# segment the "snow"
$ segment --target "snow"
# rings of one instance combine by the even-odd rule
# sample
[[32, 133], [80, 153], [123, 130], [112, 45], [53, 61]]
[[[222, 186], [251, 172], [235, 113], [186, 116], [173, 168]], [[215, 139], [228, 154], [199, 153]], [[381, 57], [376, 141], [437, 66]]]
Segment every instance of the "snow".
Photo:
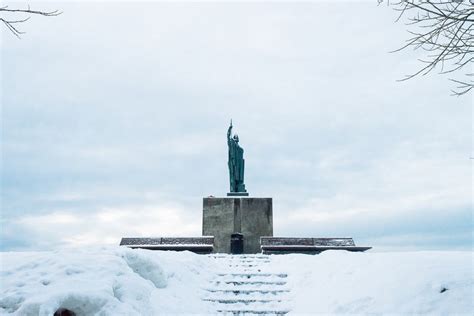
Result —
[[193, 312], [195, 307], [204, 311], [201, 305], [205, 305], [196, 294], [203, 279], [210, 274], [212, 267], [205, 256], [200, 256], [187, 252], [169, 252], [134, 250], [123, 247], [115, 247], [90, 250], [65, 250], [49, 252], [23, 253], [2, 253], [1, 258], [2, 264], [1, 271], [0, 314], [13, 313], [17, 315], [51, 315], [60, 307], [70, 309], [78, 315], [138, 315], [148, 315], [179, 312]]
[[[214, 313], [218, 310], [217, 303], [212, 301], [212, 294], [223, 300], [232, 299], [232, 294], [225, 291], [235, 289], [248, 278], [243, 273], [248, 273], [255, 285], [248, 282], [241, 287], [260, 291], [245, 294], [244, 299], [256, 301], [251, 310], [264, 310], [283, 306], [290, 314], [309, 313], [348, 314], [361, 313], [390, 314], [461, 314], [472, 315], [474, 282], [473, 273], [473, 251], [351, 253], [343, 251], [326, 251], [319, 255], [228, 256], [198, 255], [189, 252], [153, 251], [120, 247], [60, 250], [48, 252], [16, 252], [0, 253], [1, 272], [0, 277], [0, 315], [52, 315], [58, 308], [67, 308], [79, 315], [148, 315], [165, 314]], [[228, 310], [249, 310], [250, 304], [241, 302], [229, 305]], [[278, 302], [267, 302], [276, 296], [270, 292], [278, 287]], [[254, 266], [254, 270], [247, 272], [246, 264]], [[225, 292], [208, 292], [214, 288]]]
[[[474, 286], [473, 269], [473, 252], [404, 252], [382, 253], [352, 253], [341, 251], [328, 251], [316, 256], [295, 255], [277, 256], [272, 261], [274, 271], [285, 271], [288, 275], [293, 300], [292, 311], [298, 313], [312, 312], [338, 314], [355, 314], [362, 313], [379, 314], [383, 313], [412, 314], [460, 314], [473, 315], [474, 308], [473, 301]], [[448, 289], [441, 293], [443, 288]]]

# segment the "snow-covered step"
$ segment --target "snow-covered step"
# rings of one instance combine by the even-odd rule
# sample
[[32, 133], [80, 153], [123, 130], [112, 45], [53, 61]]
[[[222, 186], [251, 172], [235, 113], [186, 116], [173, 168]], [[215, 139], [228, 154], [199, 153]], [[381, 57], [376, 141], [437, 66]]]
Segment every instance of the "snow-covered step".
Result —
[[279, 300], [288, 298], [287, 291], [277, 291], [279, 290], [271, 291], [260, 291], [250, 290], [248, 291], [210, 291], [203, 294], [202, 299], [234, 299], [238, 298], [247, 299], [258, 299], [273, 300], [277, 299]]
[[267, 259], [271, 257], [267, 255], [207, 255], [212, 258], [225, 259], [231, 259], [229, 260], [235, 259], [239, 259], [243, 258], [245, 259], [249, 258], [256, 259]]
[[260, 273], [263, 271], [260, 269], [251, 268], [247, 268], [245, 269], [233, 269], [233, 271], [237, 274], [255, 273], [256, 275], [256, 273]]
[[229, 275], [225, 276], [216, 277], [213, 282], [267, 282], [282, 282], [286, 280], [286, 277], [273, 276], [244, 276], [246, 275], [236, 276]]
[[233, 270], [234, 272], [243, 274], [248, 273], [257, 273], [261, 272], [261, 269], [245, 268], [247, 269], [235, 269]]
[[221, 298], [205, 298], [204, 301], [215, 302], [216, 302], [224, 304], [233, 304], [242, 303], [246, 305], [253, 303], [264, 303], [262, 304], [273, 302], [280, 302], [283, 300], [279, 299], [265, 299], [249, 298], [251, 299], [246, 298], [242, 298], [238, 299], [234, 298], [235, 299]]
[[267, 267], [271, 264], [271, 256], [255, 255], [218, 255], [213, 257], [222, 269], [216, 273], [214, 279], [210, 280], [207, 288], [203, 289], [204, 293], [201, 298], [204, 301], [209, 303], [218, 314], [239, 315], [285, 315], [290, 309], [287, 305], [290, 290], [287, 286], [287, 274], [275, 272], [271, 273], [267, 271]]
[[287, 287], [281, 286], [278, 287], [266, 285], [256, 286], [243, 286], [225, 285], [221, 285], [223, 286], [215, 287], [211, 287], [207, 289], [204, 290], [207, 292], [216, 292], [220, 291], [224, 292], [231, 291], [241, 292], [241, 293], [253, 291], [262, 293], [269, 292], [278, 291], [287, 292], [291, 290]]
[[227, 276], [240, 277], [244, 278], [246, 277], [248, 278], [253, 277], [269, 277], [273, 276], [282, 278], [286, 278], [287, 276], [287, 274], [281, 273], [218, 273], [217, 276]]
[[224, 281], [214, 281], [215, 286], [216, 285], [223, 284], [231, 284], [236, 286], [247, 285], [285, 285], [287, 281], [266, 281], [262, 280], [254, 281], [250, 281], [230, 280], [226, 280]]
[[268, 294], [257, 293], [239, 294], [232, 294], [232, 292], [225, 293], [211, 293], [203, 296], [202, 299], [205, 300], [211, 300], [215, 301], [222, 300], [253, 300], [280, 301], [287, 300], [289, 296], [285, 293], [275, 294], [266, 293]]
[[219, 292], [217, 291], [225, 292], [232, 291], [244, 293], [245, 292], [256, 291], [254, 292], [261, 293], [277, 291], [288, 292], [291, 290], [286, 286], [280, 286], [276, 287], [272, 285], [247, 286], [239, 286], [224, 284], [218, 287], [212, 286], [208, 287], [210, 288], [204, 289], [204, 291], [209, 292]]
[[214, 285], [214, 287], [218, 287], [223, 284], [228, 284], [240, 286], [245, 285], [257, 286], [264, 285], [274, 285], [272, 286], [281, 285], [285, 285], [287, 280], [283, 279], [267, 279], [263, 278], [238, 279], [234, 279], [227, 278], [223, 279], [216, 279], [209, 284]]
[[202, 301], [215, 302], [229, 304], [243, 303], [247, 304], [262, 303], [278, 302], [279, 303], [288, 301], [288, 297], [284, 296], [268, 295], [264, 296], [252, 295], [234, 295], [230, 296], [203, 297]]
[[237, 309], [246, 310], [287, 310], [288, 308], [284, 302], [278, 301], [271, 301], [269, 300], [263, 303], [256, 301], [250, 301], [246, 302], [243, 300], [245, 302], [237, 302], [226, 304], [227, 303], [211, 302], [208, 303], [215, 305], [214, 306], [219, 309], [228, 309], [239, 310]]
[[264, 289], [258, 288], [260, 289], [237, 289], [239, 290], [233, 289], [206, 289], [204, 290], [212, 293], [216, 293], [220, 292], [225, 293], [232, 293], [235, 295], [248, 295], [254, 293], [262, 294], [263, 295], [267, 294], [276, 295], [280, 293], [287, 293], [291, 291], [288, 289]]
[[222, 310], [217, 310], [218, 313], [221, 313], [231, 315], [285, 315], [290, 311], [288, 310], [269, 310], [261, 309], [263, 310], [243, 309], [220, 309]]
[[250, 257], [252, 256], [231, 256], [233, 257], [223, 258], [214, 258], [220, 260], [237, 261], [246, 260], [261, 261], [270, 260], [272, 259], [268, 256]]
[[227, 266], [233, 269], [233, 271], [238, 272], [239, 269], [251, 269], [257, 271], [257, 270], [261, 270], [262, 266], [261, 265], [243, 264], [231, 264]]
[[231, 260], [240, 261], [245, 260], [260, 261], [258, 262], [263, 261], [269, 260], [271, 259], [267, 256], [268, 257], [260, 257], [244, 256], [240, 256], [242, 257], [236, 257], [231, 259]]
[[246, 263], [268, 263], [271, 261], [268, 259], [264, 259], [256, 261], [257, 260], [251, 259], [239, 259], [241, 260], [236, 260], [233, 262]]

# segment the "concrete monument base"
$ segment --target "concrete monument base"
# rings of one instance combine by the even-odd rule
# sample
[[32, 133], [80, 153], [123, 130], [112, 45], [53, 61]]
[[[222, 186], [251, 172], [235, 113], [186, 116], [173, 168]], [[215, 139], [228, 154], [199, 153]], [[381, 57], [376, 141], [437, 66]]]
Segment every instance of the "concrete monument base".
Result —
[[203, 236], [214, 236], [214, 252], [219, 253], [230, 253], [231, 234], [236, 233], [242, 233], [244, 242], [243, 253], [248, 254], [257, 253], [261, 253], [260, 242], [260, 237], [265, 236], [273, 237], [272, 202], [272, 198], [227, 197], [223, 198], [209, 197], [203, 199], [203, 228], [202, 232]]
[[247, 192], [230, 192], [226, 194], [228, 195], [226, 196], [231, 196], [229, 197], [236, 196], [249, 196], [249, 193]]

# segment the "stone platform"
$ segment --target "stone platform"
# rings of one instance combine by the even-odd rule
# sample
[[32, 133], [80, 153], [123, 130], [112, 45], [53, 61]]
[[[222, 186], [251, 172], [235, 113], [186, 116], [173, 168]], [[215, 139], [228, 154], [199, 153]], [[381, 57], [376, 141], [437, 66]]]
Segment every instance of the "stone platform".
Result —
[[236, 233], [240, 233], [244, 235], [243, 253], [248, 254], [261, 252], [260, 237], [265, 236], [272, 237], [273, 231], [272, 198], [236, 197], [209, 197], [203, 199], [203, 227], [202, 232], [203, 236], [214, 236], [214, 247], [213, 252], [220, 253], [230, 253], [230, 246], [231, 234]]
[[179, 251], [189, 251], [200, 254], [207, 254], [212, 253], [213, 249], [214, 239], [212, 236], [205, 236], [201, 237], [123, 237], [120, 243], [120, 246], [125, 246], [134, 249], [136, 248], [152, 250]]
[[244, 197], [249, 196], [249, 193], [245, 192], [231, 192], [227, 193], [227, 196], [230, 197], [242, 197], [240, 196]]
[[294, 253], [311, 254], [317, 254], [327, 250], [342, 250], [354, 252], [365, 252], [373, 247], [366, 247], [356, 246], [352, 238], [316, 238], [282, 237], [261, 237], [261, 248], [263, 254], [290, 254]]

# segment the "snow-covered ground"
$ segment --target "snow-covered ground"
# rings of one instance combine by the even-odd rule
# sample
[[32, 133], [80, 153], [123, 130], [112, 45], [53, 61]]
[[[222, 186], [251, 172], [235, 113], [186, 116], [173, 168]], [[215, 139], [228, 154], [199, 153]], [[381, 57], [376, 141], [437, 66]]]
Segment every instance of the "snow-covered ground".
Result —
[[[187, 314], [194, 313], [207, 314], [216, 312], [218, 303], [206, 300], [209, 296], [209, 287], [213, 284], [223, 284], [227, 287], [238, 286], [238, 282], [226, 284], [232, 278], [242, 277], [239, 273], [248, 271], [237, 264], [236, 257], [196, 255], [188, 252], [169, 252], [138, 250], [116, 247], [63, 250], [49, 252], [1, 253], [0, 304], [0, 314], [31, 315], [51, 315], [61, 307], [74, 311], [78, 315], [128, 315]], [[247, 261], [257, 274], [252, 276], [253, 280], [284, 280], [280, 288], [285, 289], [279, 297], [280, 305], [291, 314], [307, 313], [354, 314], [368, 313], [399, 314], [461, 314], [472, 315], [474, 310], [473, 251], [358, 253], [328, 251], [318, 255], [284, 255], [259, 258], [239, 259], [241, 263]], [[264, 297], [271, 295], [262, 289], [272, 289], [273, 285], [254, 282], [254, 288], [261, 288]], [[264, 310], [265, 300], [256, 300], [257, 309]], [[263, 259], [264, 265], [253, 265], [254, 259]]]
[[340, 314], [357, 314], [361, 313], [380, 314], [396, 313], [401, 314], [433, 314], [448, 315], [457, 314], [474, 315], [474, 279], [473, 252], [419, 252], [359, 253], [339, 252], [334, 251], [323, 253], [317, 256], [292, 255], [274, 258], [274, 266], [277, 271], [285, 267], [291, 281], [290, 285], [295, 313], [305, 313], [310, 312]]

